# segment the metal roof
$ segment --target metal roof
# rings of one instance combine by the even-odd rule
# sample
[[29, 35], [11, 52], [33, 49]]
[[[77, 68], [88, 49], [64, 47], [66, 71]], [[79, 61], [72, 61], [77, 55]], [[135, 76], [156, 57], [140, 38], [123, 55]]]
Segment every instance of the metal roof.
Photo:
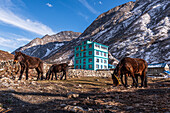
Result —
[[166, 66], [166, 63], [157, 63], [153, 64], [148, 64], [148, 68], [162, 68]]
[[163, 71], [166, 73], [170, 75], [170, 71]]

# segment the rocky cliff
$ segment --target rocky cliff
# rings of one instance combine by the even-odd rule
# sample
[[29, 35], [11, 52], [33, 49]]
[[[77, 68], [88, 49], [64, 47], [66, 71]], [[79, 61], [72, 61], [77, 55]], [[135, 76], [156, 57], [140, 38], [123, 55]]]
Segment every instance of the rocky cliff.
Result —
[[[79, 37], [81, 33], [69, 31], [64, 31], [60, 32], [54, 35], [45, 35], [44, 37], [40, 38], [36, 38], [29, 43], [24, 46], [19, 48], [16, 50], [14, 51], [20, 51], [28, 55], [41, 58], [42, 59], [43, 59], [47, 56], [48, 56], [55, 51], [60, 47], [63, 45], [67, 44], [70, 41], [75, 39]], [[14, 52], [13, 53], [14, 55]]]
[[60, 49], [53, 55], [46, 60], [50, 62], [66, 60], [73, 58], [73, 49], [75, 45], [79, 45], [83, 40], [90, 40], [95, 41], [109, 46], [109, 50], [114, 57], [120, 59], [126, 56], [133, 57], [142, 58], [146, 60], [150, 63], [163, 62], [170, 64], [170, 35], [169, 37], [170, 29], [170, 1], [166, 0], [138, 0], [135, 2], [129, 2], [125, 4], [116, 7], [98, 16], [94, 21], [80, 36], [80, 37], [73, 42], [71, 42]]
[[[80, 45], [82, 41], [91, 39], [90, 40], [107, 45], [111, 54], [115, 57], [120, 60], [122, 58], [126, 56], [145, 59], [149, 63], [167, 62], [170, 65], [170, 24], [170, 0], [138, 0], [135, 2], [129, 2], [125, 4], [116, 7], [98, 16], [92, 23], [79, 37], [72, 40], [68, 42], [64, 42], [58, 40], [58, 42], [53, 44], [47, 43], [45, 49], [42, 48], [42, 44], [37, 45], [27, 49], [22, 48], [21, 50], [28, 53], [33, 56], [37, 56], [43, 59], [48, 62], [52, 63], [61, 62], [65, 62], [71, 59], [74, 59], [74, 48], [76, 45]], [[53, 40], [52, 36], [51, 39], [48, 40]], [[34, 40], [40, 40], [39, 38]], [[25, 47], [27, 48], [29, 44]], [[47, 37], [49, 36], [44, 36]], [[40, 42], [42, 41], [37, 41]], [[35, 44], [30, 44], [33, 45]]]

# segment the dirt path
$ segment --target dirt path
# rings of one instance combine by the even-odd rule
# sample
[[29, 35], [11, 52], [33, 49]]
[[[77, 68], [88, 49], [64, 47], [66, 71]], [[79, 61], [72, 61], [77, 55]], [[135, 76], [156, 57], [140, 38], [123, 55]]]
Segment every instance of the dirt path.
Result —
[[15, 81], [8, 78], [0, 78], [0, 112], [17, 113], [50, 113], [57, 112], [55, 113], [74, 112], [92, 112], [96, 113], [101, 112], [101, 113], [116, 112], [130, 112], [128, 113], [137, 112], [170, 112], [170, 79], [157, 79], [149, 78], [149, 88], [131, 88], [127, 89], [122, 86], [114, 87], [112, 85], [112, 80], [109, 78], [85, 77], [83, 78], [75, 78], [69, 79], [65, 81], [24, 81]]

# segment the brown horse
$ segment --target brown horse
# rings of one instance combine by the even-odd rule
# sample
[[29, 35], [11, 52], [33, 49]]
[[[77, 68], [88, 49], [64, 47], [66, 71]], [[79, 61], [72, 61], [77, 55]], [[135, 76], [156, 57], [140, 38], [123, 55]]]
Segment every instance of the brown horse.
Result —
[[[146, 61], [142, 59], [136, 58], [132, 58], [126, 57], [122, 59], [116, 67], [113, 74], [112, 75], [113, 82], [116, 86], [120, 83], [118, 83], [118, 79], [115, 77], [118, 76], [118, 77], [121, 76], [121, 81], [124, 86], [127, 87], [128, 83], [127, 85], [127, 77], [130, 76], [132, 77], [133, 81], [133, 86], [134, 84], [137, 88], [138, 86], [138, 75], [140, 76], [141, 80], [141, 86], [142, 88], [144, 84], [144, 87], [147, 87], [147, 78], [146, 74], [147, 70], [147, 66], [148, 66]], [[125, 83], [124, 85], [123, 79], [123, 75], [125, 75]]]
[[63, 78], [65, 74], [65, 79], [63, 80], [66, 80], [68, 73], [68, 64], [67, 63], [63, 63], [61, 64], [54, 64], [51, 66], [46, 74], [46, 80], [49, 80], [50, 78], [51, 73], [52, 75], [51, 80], [53, 80], [53, 76], [55, 73], [55, 77], [57, 81], [57, 73], [62, 72], [63, 72], [63, 74], [60, 79], [61, 81]]
[[41, 59], [40, 61], [40, 59], [36, 57], [32, 57], [20, 52], [15, 52], [14, 61], [14, 63], [19, 62], [21, 67], [21, 70], [19, 80], [21, 80], [22, 76], [23, 73], [26, 68], [26, 80], [28, 80], [28, 69], [33, 69], [35, 68], [38, 74], [37, 81], [39, 78], [40, 73], [41, 75], [41, 81], [43, 78], [43, 63]]

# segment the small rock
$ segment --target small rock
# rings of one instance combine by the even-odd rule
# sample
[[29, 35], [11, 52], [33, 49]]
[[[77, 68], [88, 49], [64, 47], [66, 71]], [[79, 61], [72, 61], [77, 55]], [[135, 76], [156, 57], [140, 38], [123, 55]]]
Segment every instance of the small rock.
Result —
[[106, 108], [110, 108], [114, 106], [111, 105], [106, 105]]
[[127, 106], [126, 109], [129, 110], [134, 108], [135, 107], [129, 106]]
[[67, 96], [70, 100], [70, 98], [75, 98], [79, 97], [79, 94], [73, 92], [69, 92], [67, 95]]
[[93, 109], [92, 108], [88, 108], [88, 111], [93, 111]]
[[79, 83], [78, 87], [82, 87], [81, 83], [80, 85]]
[[64, 109], [72, 112], [81, 112], [85, 111], [82, 107], [78, 106], [76, 106], [66, 105], [68, 106], [64, 107]]
[[65, 104], [60, 104], [61, 107], [65, 107], [67, 105]]
[[97, 81], [99, 81], [99, 79], [94, 80]]

